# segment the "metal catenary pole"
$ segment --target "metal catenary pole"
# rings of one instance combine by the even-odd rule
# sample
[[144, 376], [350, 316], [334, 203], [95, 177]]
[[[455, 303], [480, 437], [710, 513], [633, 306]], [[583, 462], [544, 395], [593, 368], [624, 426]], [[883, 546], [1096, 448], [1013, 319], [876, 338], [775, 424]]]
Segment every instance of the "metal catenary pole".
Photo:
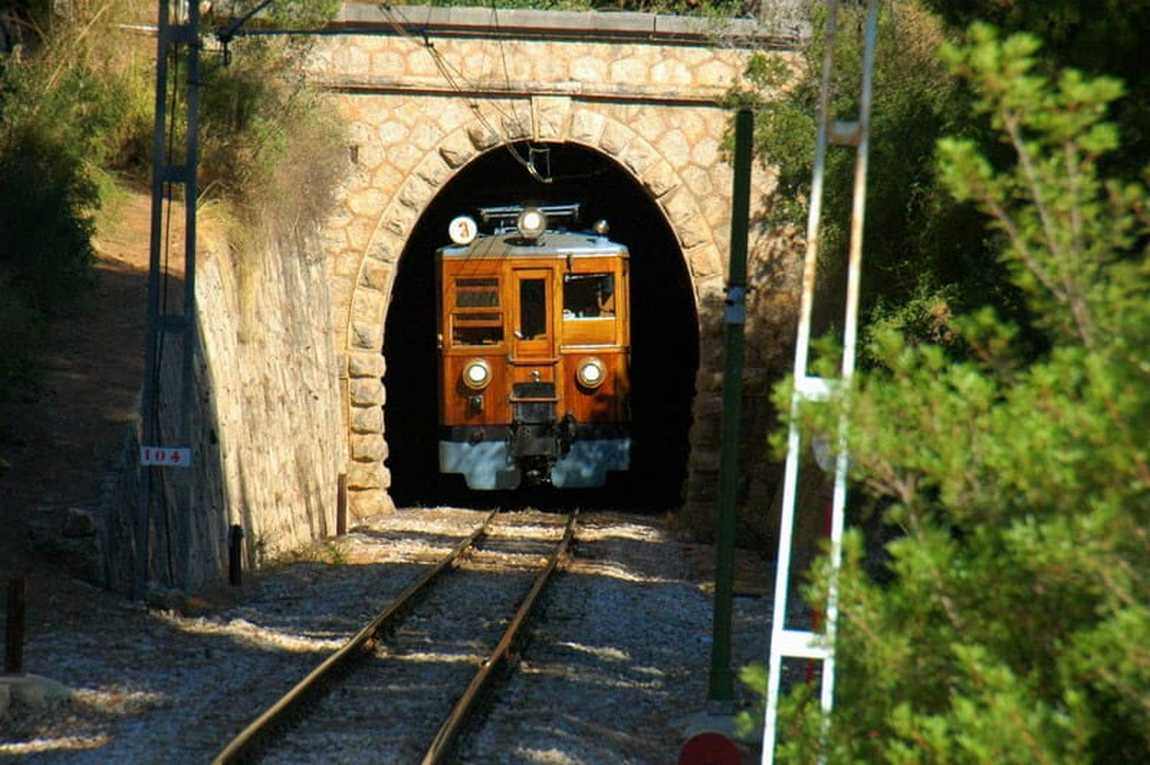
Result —
[[739, 473], [738, 458], [744, 352], [746, 269], [753, 130], [753, 113], [748, 109], [741, 109], [736, 116], [735, 156], [730, 248], [729, 277], [724, 320], [726, 327], [720, 465], [720, 484], [711, 665], [708, 698], [716, 702], [730, 702], [734, 698], [733, 675], [731, 668], [731, 616], [733, 593], [733, 565], [736, 518], [736, 499]]
[[[183, 23], [171, 23], [171, 0], [159, 0], [158, 17], [151, 218], [145, 371], [141, 403], [141, 445], [142, 484], [135, 526], [135, 567], [132, 592], [135, 598], [143, 597], [151, 575], [153, 495], [163, 466], [189, 467], [191, 460], [194, 358], [196, 338], [195, 293], [196, 219], [198, 148], [199, 34], [199, 4], [193, 0], [186, 4]], [[184, 186], [185, 223], [183, 299], [178, 313], [165, 312], [166, 275], [162, 254], [166, 245], [164, 218], [165, 191], [176, 182]], [[180, 335], [182, 355], [179, 436], [185, 447], [165, 447], [160, 429], [161, 389], [161, 352], [167, 334]], [[179, 98], [168, 104], [169, 56], [182, 45], [185, 53], [185, 109], [186, 131], [182, 165], [175, 163], [168, 144], [170, 121], [175, 121]], [[189, 520], [193, 483], [188, 479], [186, 504], [177, 520], [183, 532]]]
[[[837, 1], [828, 0], [827, 29], [819, 104], [818, 127], [808, 223], [807, 242], [794, 369], [794, 380], [777, 563], [762, 755], [762, 764], [772, 764], [777, 732], [778, 705], [783, 657], [822, 661], [820, 707], [828, 716], [833, 705], [835, 659], [834, 648], [837, 620], [837, 573], [840, 566], [849, 461], [847, 447], [847, 412], [842, 412], [837, 429], [834, 495], [832, 505], [831, 552], [832, 575], [826, 609], [826, 630], [824, 634], [786, 628], [789, 576], [801, 441], [796, 419], [803, 402], [825, 401], [834, 389], [847, 389], [854, 373], [857, 332], [858, 295], [860, 283], [873, 70], [877, 34], [878, 0], [868, 0], [858, 121], [830, 121]], [[842, 363], [839, 381], [807, 376], [812, 307], [815, 293], [824, 169], [828, 142], [856, 148]]]
[[[154, 109], [153, 158], [149, 267], [147, 307], [147, 329], [145, 345], [145, 372], [141, 404], [141, 445], [155, 444], [154, 413], [156, 409], [157, 387], [154, 381], [159, 330], [161, 254], [164, 189], [164, 169], [167, 159], [165, 142], [166, 126], [169, 32], [169, 4], [167, 0], [160, 0], [158, 14], [157, 48]], [[135, 565], [132, 595], [138, 599], [143, 597], [149, 575], [151, 508], [150, 499], [154, 467], [143, 467], [141, 492], [135, 527]]]

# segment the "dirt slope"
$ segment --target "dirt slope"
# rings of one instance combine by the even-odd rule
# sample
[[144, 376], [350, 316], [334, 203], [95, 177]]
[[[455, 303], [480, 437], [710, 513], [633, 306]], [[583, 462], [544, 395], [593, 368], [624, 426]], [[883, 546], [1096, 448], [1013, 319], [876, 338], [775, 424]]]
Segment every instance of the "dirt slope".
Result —
[[0, 576], [6, 577], [22, 569], [53, 569], [57, 563], [27, 545], [28, 525], [54, 525], [67, 507], [93, 506], [99, 498], [101, 481], [135, 414], [139, 388], [142, 384], [151, 199], [146, 194], [132, 192], [120, 200], [97, 235], [93, 289], [79, 301], [73, 314], [55, 321], [49, 329], [44, 357], [44, 372], [40, 388], [19, 401], [0, 405], [0, 455], [11, 466], [0, 472]]

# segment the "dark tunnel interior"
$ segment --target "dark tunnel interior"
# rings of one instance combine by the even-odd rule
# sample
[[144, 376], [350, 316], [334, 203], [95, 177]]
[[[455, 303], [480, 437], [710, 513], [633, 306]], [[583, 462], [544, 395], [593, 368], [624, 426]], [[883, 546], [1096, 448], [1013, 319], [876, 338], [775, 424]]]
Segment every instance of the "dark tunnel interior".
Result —
[[[656, 204], [624, 169], [607, 157], [589, 149], [567, 144], [536, 145], [535, 165], [554, 180], [548, 184], [536, 180], [504, 146], [490, 151], [468, 164], [438, 194], [421, 217], [401, 256], [385, 327], [384, 352], [387, 357], [385, 423], [393, 497], [398, 506], [449, 504], [555, 507], [575, 506], [663, 511], [679, 506], [686, 475], [688, 440], [698, 358], [698, 324], [690, 279], [677, 242]], [[461, 478], [437, 473], [436, 312], [434, 255], [437, 248], [448, 243], [448, 223], [460, 214], [474, 215], [481, 205], [578, 202], [582, 205], [579, 224], [587, 229], [600, 218], [610, 222], [610, 238], [628, 246], [631, 256], [633, 469], [599, 490], [568, 491], [533, 489], [510, 493], [468, 492]], [[528, 157], [528, 146], [517, 145], [518, 155]]]

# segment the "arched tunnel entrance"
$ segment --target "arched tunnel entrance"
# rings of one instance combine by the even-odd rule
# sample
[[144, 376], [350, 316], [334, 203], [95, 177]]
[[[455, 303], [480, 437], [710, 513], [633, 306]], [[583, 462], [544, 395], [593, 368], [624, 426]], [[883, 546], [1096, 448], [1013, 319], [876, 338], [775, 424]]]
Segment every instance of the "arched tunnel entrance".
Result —
[[[699, 329], [692, 284], [679, 245], [658, 206], [628, 172], [603, 154], [575, 144], [546, 144], [548, 157], [536, 155], [536, 163], [554, 179], [547, 185], [533, 178], [505, 146], [490, 150], [467, 165], [441, 190], [420, 218], [402, 253], [387, 313], [384, 340], [386, 375], [385, 434], [389, 447], [392, 496], [397, 505], [509, 501], [486, 493], [467, 493], [455, 476], [441, 476], [437, 470], [436, 339], [436, 296], [434, 252], [447, 241], [448, 224], [455, 215], [474, 214], [478, 207], [509, 204], [581, 202], [581, 224], [587, 227], [602, 218], [611, 225], [610, 238], [628, 246], [631, 255], [633, 448], [631, 473], [598, 491], [532, 493], [531, 503], [661, 510], [679, 505], [687, 473], [688, 437], [699, 357]], [[520, 156], [527, 157], [527, 146], [515, 146]]]

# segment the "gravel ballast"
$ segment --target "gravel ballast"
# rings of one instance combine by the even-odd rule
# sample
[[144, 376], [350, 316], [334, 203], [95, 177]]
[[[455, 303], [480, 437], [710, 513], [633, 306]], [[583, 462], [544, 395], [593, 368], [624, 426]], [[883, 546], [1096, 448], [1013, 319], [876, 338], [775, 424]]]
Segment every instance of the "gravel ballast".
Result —
[[[30, 762], [207, 762], [242, 728], [480, 524], [486, 512], [439, 508], [401, 510], [314, 549], [308, 559], [271, 566], [238, 592], [184, 601], [181, 610], [151, 610], [78, 585], [79, 603], [69, 599], [31, 635], [25, 653], [26, 669], [70, 685], [73, 699], [36, 709], [14, 703], [0, 722], [0, 756], [24, 757]], [[480, 763], [675, 763], [690, 718], [705, 708], [713, 601], [698, 565], [699, 547], [677, 542], [659, 517], [597, 512], [581, 514], [571, 561], [544, 593], [541, 614], [533, 620], [517, 666], [505, 674], [456, 750], [457, 761]], [[490, 540], [442, 583], [376, 651], [370, 671], [313, 707], [323, 731], [299, 729], [285, 735], [271, 762], [417, 762], [421, 749], [498, 636], [562, 530], [562, 515], [529, 511], [498, 517]], [[735, 598], [735, 666], [766, 658], [770, 605], [768, 597]]]

